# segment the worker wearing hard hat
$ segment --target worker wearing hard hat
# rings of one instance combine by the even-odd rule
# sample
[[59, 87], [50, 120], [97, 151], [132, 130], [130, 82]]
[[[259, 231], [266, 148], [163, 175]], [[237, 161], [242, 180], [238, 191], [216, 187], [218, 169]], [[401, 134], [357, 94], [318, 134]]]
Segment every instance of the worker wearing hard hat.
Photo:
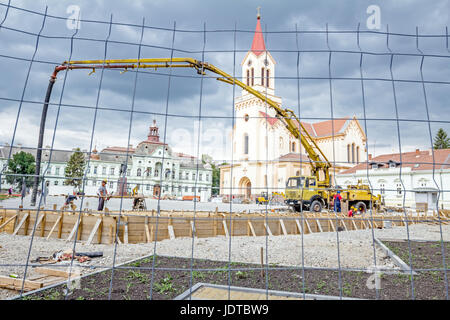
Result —
[[340, 194], [340, 189], [339, 191], [338, 189], [337, 194], [335, 194], [333, 198], [334, 204], [334, 212], [341, 212], [341, 206], [342, 196]]
[[109, 199], [108, 197], [108, 193], [106, 187], [107, 180], [103, 180], [100, 187], [99, 188], [97, 194], [99, 197], [98, 211], [102, 211], [104, 207], [105, 201]]

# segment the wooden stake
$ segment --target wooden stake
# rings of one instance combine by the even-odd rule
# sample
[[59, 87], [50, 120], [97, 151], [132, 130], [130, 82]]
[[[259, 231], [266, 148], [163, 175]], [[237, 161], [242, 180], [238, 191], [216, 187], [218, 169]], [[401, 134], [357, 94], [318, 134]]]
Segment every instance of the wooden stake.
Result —
[[250, 220], [248, 220], [248, 226], [253, 236], [256, 237], [256, 234], [253, 226]]
[[61, 238], [62, 236], [62, 230], [63, 226], [64, 214], [62, 211], [60, 214], [59, 224], [58, 231], [58, 238]]
[[38, 224], [41, 223], [40, 236], [43, 237], [44, 237], [45, 233], [45, 229], [46, 219], [47, 214], [46, 212], [42, 212], [42, 214], [39, 218]]
[[300, 234], [302, 234], [302, 228], [300, 223], [298, 219], [295, 219], [296, 224]]
[[18, 225], [16, 227], [12, 235], [16, 235], [22, 226], [29, 217], [29, 213], [25, 213], [25, 214], [22, 218]]
[[96, 233], [102, 221], [102, 220], [100, 217], [96, 222], [89, 236], [86, 244], [89, 245], [91, 244]]
[[283, 234], [283, 235], [287, 236], [288, 234], [286, 230], [286, 228], [284, 224], [284, 221], [281, 219], [279, 219], [280, 224]]
[[52, 227], [46, 239], [47, 240], [48, 240], [56, 227], [62, 218], [60, 217], [62, 216], [58, 217], [56, 221]]
[[315, 220], [318, 227], [321, 233], [322, 231], [323, 233], [323, 230], [321, 224], [319, 219], [318, 221], [317, 217]]
[[264, 221], [264, 225], [266, 230], [268, 234], [268, 235], [273, 236], [273, 235], [270, 229], [268, 224], [265, 222]]
[[76, 232], [77, 228], [78, 230], [79, 222], [81, 221], [77, 220], [70, 234], [69, 233], [69, 237], [65, 240], [67, 241], [71, 241]]
[[229, 234], [226, 222], [225, 220], [222, 220], [225, 233], [227, 239], [229, 236]]

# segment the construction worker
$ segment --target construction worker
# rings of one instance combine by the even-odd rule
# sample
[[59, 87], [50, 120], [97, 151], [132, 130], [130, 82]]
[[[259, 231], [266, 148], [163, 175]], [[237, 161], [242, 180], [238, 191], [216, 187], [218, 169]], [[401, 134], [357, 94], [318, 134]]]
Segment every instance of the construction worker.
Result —
[[341, 204], [342, 198], [340, 194], [340, 189], [339, 191], [338, 189], [337, 194], [335, 194], [333, 198], [334, 206], [334, 212], [341, 212]]
[[103, 211], [105, 202], [105, 200], [109, 200], [108, 195], [108, 193], [106, 187], [107, 181], [105, 180], [103, 180], [100, 187], [99, 188], [97, 194], [99, 197], [98, 211]]
[[355, 215], [356, 209], [353, 205], [348, 212], [348, 217], [353, 217], [354, 213]]

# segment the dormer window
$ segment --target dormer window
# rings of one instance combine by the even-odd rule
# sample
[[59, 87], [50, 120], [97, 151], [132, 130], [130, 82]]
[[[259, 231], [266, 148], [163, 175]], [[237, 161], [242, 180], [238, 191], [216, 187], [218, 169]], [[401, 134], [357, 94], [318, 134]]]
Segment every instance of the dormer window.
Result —
[[377, 163], [373, 163], [371, 166], [372, 169], [378, 169], [378, 164]]
[[392, 162], [389, 163], [389, 168], [396, 168], [396, 163]]

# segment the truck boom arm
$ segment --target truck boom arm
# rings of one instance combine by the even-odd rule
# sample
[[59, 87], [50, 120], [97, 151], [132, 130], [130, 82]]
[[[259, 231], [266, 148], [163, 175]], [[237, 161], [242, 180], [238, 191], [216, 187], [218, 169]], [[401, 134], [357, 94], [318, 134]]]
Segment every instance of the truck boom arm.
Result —
[[[68, 69], [66, 70], [78, 69], [92, 69], [93, 73], [97, 69], [105, 68], [105, 66], [127, 70], [129, 69], [148, 68], [192, 68], [196, 69], [198, 74], [202, 75], [206, 75], [205, 71], [209, 71], [220, 76], [217, 80], [240, 87], [261, 100], [266, 103], [275, 110], [276, 116], [286, 127], [295, 138], [300, 140], [308, 155], [312, 169], [312, 175], [316, 176], [319, 185], [324, 186], [329, 186], [330, 182], [329, 169], [331, 165], [325, 156], [292, 110], [288, 109], [283, 109], [275, 102], [265, 95], [240, 81], [211, 64], [190, 58], [153, 58], [151, 59], [134, 59], [100, 60], [66, 61], [60, 66], [55, 68], [55, 78], [57, 71]], [[323, 180], [320, 179], [320, 172], [323, 171]]]

